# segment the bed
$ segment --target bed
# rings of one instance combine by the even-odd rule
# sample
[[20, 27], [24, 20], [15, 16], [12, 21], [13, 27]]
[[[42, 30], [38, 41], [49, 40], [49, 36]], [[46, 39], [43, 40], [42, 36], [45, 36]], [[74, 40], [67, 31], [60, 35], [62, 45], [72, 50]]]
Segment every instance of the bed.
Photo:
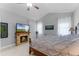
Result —
[[[59, 36], [53, 36], [49, 35], [51, 36], [48, 35], [47, 36], [43, 36], [39, 37], [36, 39], [31, 39], [30, 42], [31, 40], [30, 47], [30, 54], [36, 55], [39, 56], [62, 56], [65, 55], [63, 56], [70, 55], [79, 55], [78, 49], [79, 47], [78, 45], [79, 41], [79, 35], [73, 35]], [[73, 46], [76, 47], [74, 46], [78, 47], [77, 50], [77, 52], [75, 53], [73, 52], [72, 54], [73, 48]], [[71, 48], [72, 48], [72, 49], [71, 50]], [[75, 49], [74, 50], [75, 52]]]

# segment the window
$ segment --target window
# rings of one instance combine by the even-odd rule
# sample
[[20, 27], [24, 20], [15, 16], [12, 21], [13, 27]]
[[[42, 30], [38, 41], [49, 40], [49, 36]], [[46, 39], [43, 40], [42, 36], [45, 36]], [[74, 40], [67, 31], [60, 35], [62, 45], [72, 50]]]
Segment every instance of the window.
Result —
[[68, 17], [64, 17], [58, 18], [58, 35], [63, 35], [61, 36], [66, 35], [70, 34], [69, 28], [71, 27], [71, 17], [69, 15]]
[[41, 22], [40, 22], [38, 23], [37, 24], [37, 28], [38, 34], [43, 34], [43, 26]]

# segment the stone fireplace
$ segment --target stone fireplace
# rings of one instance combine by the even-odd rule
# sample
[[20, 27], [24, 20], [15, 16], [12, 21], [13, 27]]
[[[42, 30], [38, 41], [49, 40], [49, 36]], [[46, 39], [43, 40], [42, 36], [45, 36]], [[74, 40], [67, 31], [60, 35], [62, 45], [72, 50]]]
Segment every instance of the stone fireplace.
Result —
[[20, 32], [16, 33], [16, 45], [19, 45], [28, 41], [29, 37], [29, 34], [26, 32]]

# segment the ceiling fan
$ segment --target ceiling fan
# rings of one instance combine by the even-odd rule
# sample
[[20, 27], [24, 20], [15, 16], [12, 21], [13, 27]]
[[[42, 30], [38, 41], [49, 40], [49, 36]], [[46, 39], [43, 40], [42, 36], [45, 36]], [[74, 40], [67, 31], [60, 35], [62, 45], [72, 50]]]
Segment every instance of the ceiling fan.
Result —
[[[29, 12], [32, 6], [33, 7], [38, 10], [39, 10], [39, 7], [35, 5], [34, 5], [31, 3], [26, 3], [27, 9]], [[26, 4], [24, 3], [17, 3], [20, 4]]]
[[33, 7], [38, 10], [40, 8], [38, 6], [34, 5], [31, 3], [27, 3], [27, 10], [29, 11], [31, 7]]

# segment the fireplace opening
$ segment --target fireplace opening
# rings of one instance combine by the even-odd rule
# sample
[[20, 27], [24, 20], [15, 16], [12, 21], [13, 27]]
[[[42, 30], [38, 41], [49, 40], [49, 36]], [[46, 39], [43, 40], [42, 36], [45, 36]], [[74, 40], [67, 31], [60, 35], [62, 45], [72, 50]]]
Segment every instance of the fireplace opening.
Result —
[[28, 36], [21, 36], [20, 39], [20, 43], [28, 41]]

